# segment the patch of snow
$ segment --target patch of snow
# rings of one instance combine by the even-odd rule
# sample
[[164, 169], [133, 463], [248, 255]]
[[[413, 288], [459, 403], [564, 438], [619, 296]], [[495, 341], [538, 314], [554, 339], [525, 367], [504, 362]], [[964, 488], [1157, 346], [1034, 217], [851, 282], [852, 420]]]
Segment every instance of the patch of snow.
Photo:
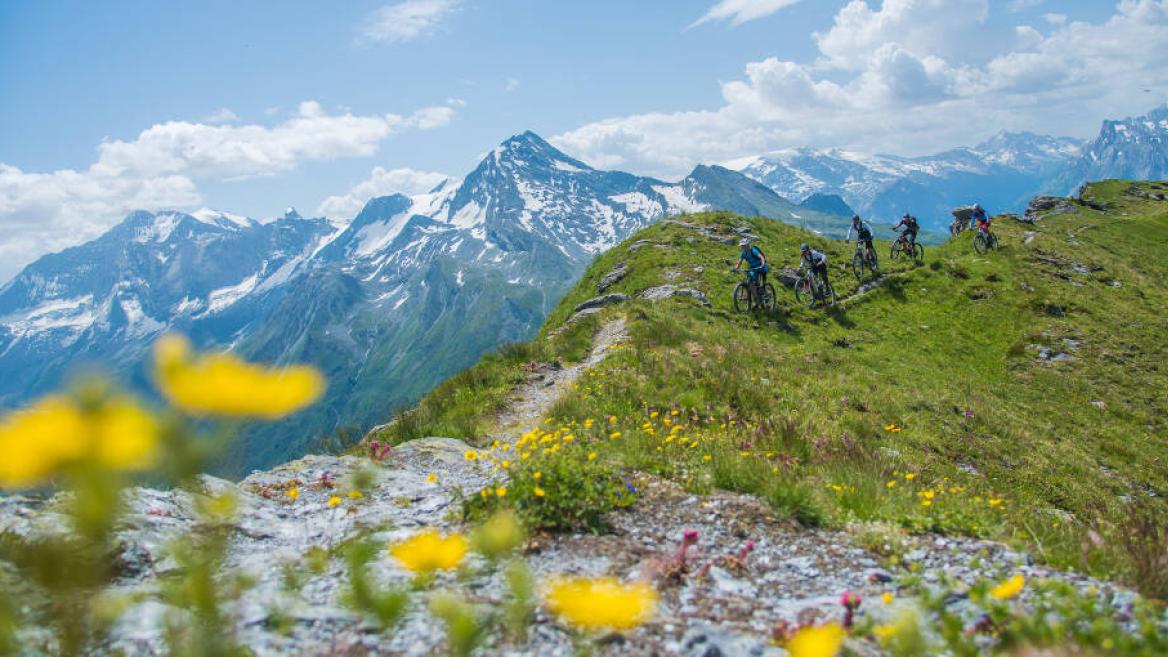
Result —
[[699, 212], [707, 209], [708, 205], [697, 202], [690, 198], [679, 185], [656, 185], [651, 188], [666, 199], [668, 213], [678, 212]]
[[126, 335], [140, 337], [157, 333], [166, 328], [166, 324], [157, 320], [145, 313], [140, 301], [135, 295], [130, 297], [119, 298], [118, 302], [127, 319]]
[[251, 219], [234, 213], [219, 211], [208, 208], [202, 208], [189, 214], [200, 222], [212, 225], [226, 227], [226, 226], [249, 227], [254, 223]]
[[184, 214], [170, 212], [154, 215], [154, 219], [150, 225], [138, 228], [135, 233], [133, 241], [137, 243], [144, 244], [153, 241], [161, 243], [168, 239], [178, 225]]
[[34, 308], [0, 317], [0, 325], [5, 326], [18, 336], [39, 333], [52, 330], [69, 330], [73, 332], [79, 332], [91, 326], [97, 318], [93, 304], [94, 298], [91, 293], [83, 296], [48, 301]]
[[183, 299], [172, 307], [172, 313], [177, 315], [188, 314], [192, 314], [199, 311], [204, 307], [203, 299], [193, 298], [185, 295]]
[[464, 285], [463, 270], [456, 271], [455, 283], [460, 287]]
[[381, 221], [375, 222], [362, 227], [355, 236], [358, 243], [354, 254], [360, 257], [364, 257], [377, 252], [389, 245], [401, 232], [412, 215], [408, 210]]
[[402, 305], [409, 299], [410, 295], [407, 293], [394, 304], [392, 308], [395, 310], [399, 308]]
[[569, 163], [558, 160], [553, 162], [554, 168], [561, 171], [570, 172], [574, 173], [583, 172], [583, 170]]
[[235, 285], [223, 287], [212, 291], [208, 296], [207, 314], [217, 313], [229, 307], [245, 296], [252, 292], [256, 287], [258, 282], [258, 273], [255, 273]]
[[[480, 228], [486, 222], [486, 213], [484, 209], [479, 206], [477, 202], [472, 200], [465, 205], [450, 219], [450, 223], [456, 227], [462, 229], [473, 229]], [[481, 237], [476, 237], [476, 239], [481, 239]]]
[[639, 214], [648, 218], [659, 216], [663, 213], [663, 208], [660, 203], [650, 198], [646, 194], [639, 192], [630, 192], [611, 196], [608, 199], [625, 206], [627, 212]]

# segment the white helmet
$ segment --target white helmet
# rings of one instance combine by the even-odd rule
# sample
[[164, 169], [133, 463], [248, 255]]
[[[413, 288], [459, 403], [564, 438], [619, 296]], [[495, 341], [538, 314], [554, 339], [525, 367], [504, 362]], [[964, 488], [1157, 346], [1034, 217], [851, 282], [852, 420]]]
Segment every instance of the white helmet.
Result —
[[750, 242], [749, 238], [742, 238], [739, 243], [739, 246], [742, 247], [750, 246]]

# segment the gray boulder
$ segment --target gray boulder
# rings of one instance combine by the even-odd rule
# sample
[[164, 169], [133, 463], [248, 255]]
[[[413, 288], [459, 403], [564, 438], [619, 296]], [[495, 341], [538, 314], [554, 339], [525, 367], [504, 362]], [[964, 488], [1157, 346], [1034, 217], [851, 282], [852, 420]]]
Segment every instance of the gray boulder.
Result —
[[584, 310], [592, 308], [599, 308], [628, 301], [630, 298], [627, 294], [621, 293], [612, 293], [592, 298], [583, 302], [575, 307], [573, 312], [578, 313]]

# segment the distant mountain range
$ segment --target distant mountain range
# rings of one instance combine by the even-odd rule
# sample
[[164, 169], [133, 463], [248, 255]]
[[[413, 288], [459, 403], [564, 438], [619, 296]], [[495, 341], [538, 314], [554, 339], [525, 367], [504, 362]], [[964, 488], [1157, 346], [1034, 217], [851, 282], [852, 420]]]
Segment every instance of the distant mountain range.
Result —
[[247, 357], [267, 362], [310, 362], [323, 369], [330, 381], [326, 400], [295, 417], [248, 432], [222, 470], [234, 475], [301, 454], [314, 439], [346, 426], [358, 431], [383, 420], [500, 343], [529, 338], [594, 256], [665, 215], [716, 209], [770, 217], [830, 236], [842, 236], [852, 211], [885, 223], [910, 210], [933, 230], [948, 226], [948, 209], [977, 200], [993, 211], [1019, 209], [1036, 192], [1070, 193], [1084, 180], [1110, 177], [1161, 178], [1168, 176], [1168, 107], [1138, 118], [1107, 122], [1091, 142], [1007, 132], [976, 146], [916, 159], [803, 149], [768, 154], [738, 164], [742, 173], [719, 166], [699, 166], [678, 183], [591, 168], [528, 132], [510, 138], [491, 151], [463, 180], [447, 180], [424, 195], [375, 197], [352, 220], [305, 218], [293, 209], [267, 223], [220, 211], [133, 213], [97, 240], [38, 259], [0, 288], [0, 407], [14, 407], [59, 386], [75, 371], [98, 366], [135, 389], [149, 390], [146, 358], [152, 341], [164, 331], [182, 331], [203, 348], [230, 348]]
[[1037, 193], [1071, 194], [1084, 182], [1108, 178], [1157, 179], [1168, 177], [1168, 105], [1141, 116], [1118, 121], [1105, 121], [1098, 136], [1090, 141], [1026, 133], [1002, 133], [971, 148], [956, 148], [934, 155], [914, 158], [866, 154], [840, 150], [794, 149], [774, 152], [733, 163], [731, 167], [764, 184], [786, 198], [799, 201], [835, 194], [861, 215], [877, 222], [891, 222], [907, 211], [917, 216], [927, 228], [941, 230], [949, 226], [951, 207], [978, 202], [993, 212], [1018, 211]]
[[463, 181], [447, 180], [425, 195], [375, 197], [349, 222], [303, 217], [290, 208], [284, 216], [266, 224], [220, 211], [133, 213], [97, 240], [38, 259], [0, 289], [0, 406], [13, 407], [60, 385], [71, 372], [91, 364], [119, 373], [130, 386], [148, 390], [147, 353], [154, 338], [169, 329], [187, 333], [202, 347], [229, 347], [245, 356], [267, 362], [309, 362], [323, 369], [330, 380], [326, 400], [291, 419], [250, 432], [223, 468], [232, 475], [277, 463], [303, 452], [309, 442], [340, 427], [366, 428], [390, 415], [500, 343], [528, 338], [594, 256], [664, 215], [714, 209], [771, 217], [834, 235], [842, 234], [847, 219], [798, 207], [758, 182], [719, 166], [699, 166], [683, 180], [671, 183], [614, 171], [599, 171], [562, 153], [530, 131], [499, 144]]

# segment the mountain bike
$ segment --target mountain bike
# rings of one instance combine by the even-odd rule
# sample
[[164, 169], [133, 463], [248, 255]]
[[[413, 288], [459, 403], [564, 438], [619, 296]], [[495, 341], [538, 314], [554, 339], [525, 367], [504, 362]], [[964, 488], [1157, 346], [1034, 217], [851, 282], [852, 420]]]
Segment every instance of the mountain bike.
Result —
[[743, 280], [736, 285], [733, 294], [733, 303], [735, 311], [741, 313], [746, 313], [756, 309], [761, 309], [766, 312], [774, 311], [776, 301], [776, 293], [774, 287], [766, 280], [766, 272], [759, 269], [757, 285], [752, 279], [748, 270]]
[[821, 280], [809, 269], [801, 269], [797, 280], [794, 286], [794, 291], [798, 303], [813, 307], [818, 301], [823, 301], [825, 305], [834, 306], [837, 299], [833, 288], [828, 280]]
[[893, 260], [898, 259], [902, 254], [913, 259], [918, 263], [923, 262], [924, 250], [923, 246], [915, 242], [910, 243], [902, 233], [894, 242], [891, 248], [890, 257]]
[[874, 273], [878, 273], [878, 261], [876, 252], [874, 248], [867, 248], [863, 242], [858, 240], [852, 261], [852, 265], [853, 271], [858, 280], [862, 279], [865, 267]]
[[999, 245], [997, 235], [990, 230], [979, 230], [977, 234], [974, 236], [973, 245], [975, 251], [979, 254], [984, 254], [991, 250], [997, 249]]

